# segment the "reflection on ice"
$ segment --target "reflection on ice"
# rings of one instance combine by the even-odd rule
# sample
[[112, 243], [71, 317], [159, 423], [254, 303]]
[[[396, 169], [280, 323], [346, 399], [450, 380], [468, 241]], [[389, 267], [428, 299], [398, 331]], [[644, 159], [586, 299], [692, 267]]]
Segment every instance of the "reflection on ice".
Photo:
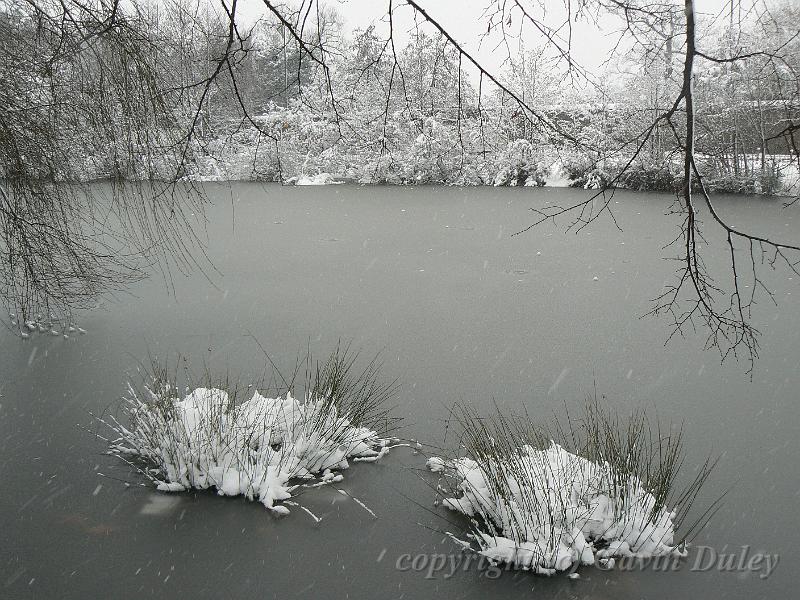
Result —
[[176, 495], [169, 494], [153, 493], [148, 496], [146, 504], [140, 509], [140, 514], [153, 516], [158, 515], [163, 515], [172, 511], [181, 503], [181, 497]]

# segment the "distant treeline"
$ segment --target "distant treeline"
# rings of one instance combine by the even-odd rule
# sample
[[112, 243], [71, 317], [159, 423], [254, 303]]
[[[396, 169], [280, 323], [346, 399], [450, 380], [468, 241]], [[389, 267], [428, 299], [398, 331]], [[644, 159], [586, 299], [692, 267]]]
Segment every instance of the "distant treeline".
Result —
[[[500, 74], [507, 88], [545, 117], [546, 122], [532, 118], [514, 98], [464, 71], [459, 53], [443, 37], [417, 30], [403, 47], [373, 27], [348, 36], [338, 13], [328, 8], [299, 43], [279, 22], [263, 19], [232, 38], [228, 19], [207, 7], [175, 1], [137, 7], [137, 35], [147, 35], [139, 50], [154, 68], [153, 83], [168, 82], [160, 98], [170, 107], [170, 119], [143, 118], [131, 134], [129, 114], [110, 104], [108, 119], [127, 119], [122, 135], [85, 139], [83, 119], [94, 119], [89, 113], [74, 121], [48, 115], [74, 149], [59, 178], [192, 178], [286, 180], [326, 172], [364, 182], [523, 185], [541, 185], [557, 176], [586, 187], [613, 185], [641, 189], [671, 189], [678, 186], [681, 122], [657, 122], [680, 88], [680, 55], [660, 46], [632, 51], [603, 74], [576, 86], [538, 49], [520, 52]], [[788, 25], [800, 21], [800, 8], [787, 3], [777, 8], [769, 24], [738, 31], [734, 47], [731, 33], [718, 27], [702, 40], [705, 51], [724, 58], [768, 37], [772, 46], [785, 40], [782, 62], [763, 56], [744, 61], [704, 63], [696, 68], [697, 154], [712, 188], [753, 193], [784, 192], [796, 182], [798, 155], [790, 133], [800, 114], [791, 78], [800, 70], [800, 39]], [[0, 66], [0, 75], [45, 103], [55, 81], [62, 97], [102, 93], [102, 83], [86, 77], [71, 79], [50, 71], [22, 72], [32, 64], [21, 61]], [[7, 39], [38, 39], [42, 26], [33, 13], [19, 8], [0, 10], [0, 27]], [[113, 48], [95, 47], [99, 60], [116, 59]], [[640, 148], [636, 143], [654, 122], [658, 123]]]

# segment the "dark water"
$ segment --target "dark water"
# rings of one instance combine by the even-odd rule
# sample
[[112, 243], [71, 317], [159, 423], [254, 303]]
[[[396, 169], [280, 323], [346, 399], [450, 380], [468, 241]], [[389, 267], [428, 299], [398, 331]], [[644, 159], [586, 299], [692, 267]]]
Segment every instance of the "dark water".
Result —
[[[662, 345], [669, 332], [666, 321], [639, 318], [675, 271], [660, 248], [677, 234], [678, 219], [663, 216], [671, 200], [665, 195], [619, 194], [614, 205], [623, 232], [605, 219], [577, 236], [549, 226], [518, 237], [509, 236], [531, 221], [530, 206], [579, 200], [584, 191], [338, 187], [297, 189], [238, 184], [208, 188], [217, 205], [209, 212], [210, 256], [221, 273], [211, 285], [200, 275], [176, 279], [176, 298], [156, 278], [136, 286], [131, 297], [123, 296], [81, 316], [88, 335], [66, 340], [42, 336], [22, 342], [0, 332], [0, 598], [182, 597], [443, 598], [531, 597], [532, 592], [555, 598], [791, 597], [794, 587], [794, 549], [800, 542], [797, 513], [800, 506], [798, 371], [800, 289], [785, 271], [769, 278], [781, 307], [762, 302], [755, 313], [764, 346], [751, 383], [745, 367], [702, 350], [702, 335]], [[420, 456], [401, 448], [376, 465], [359, 465], [347, 472], [343, 487], [377, 513], [377, 519], [331, 488], [304, 495], [302, 502], [325, 519], [318, 525], [298, 510], [278, 520], [257, 504], [202, 494], [163, 495], [138, 485], [127, 487], [112, 477], [137, 482], [137, 476], [105, 456], [90, 414], [112, 409], [130, 370], [148, 354], [186, 353], [194, 364], [259, 375], [264, 358], [247, 334], [258, 337], [276, 363], [290, 368], [308, 341], [323, 355], [344, 337], [368, 354], [383, 350], [386, 376], [402, 380], [398, 413], [406, 418], [405, 435], [435, 442], [442, 439], [442, 419], [453, 401], [527, 408], [533, 415], [576, 404], [595, 387], [618, 407], [646, 406], [665, 419], [686, 421], [689, 468], [711, 451], [724, 454], [704, 499], [708, 501], [732, 484], [733, 490], [713, 522], [695, 541], [720, 551], [780, 554], [777, 570], [766, 580], [751, 572], [690, 572], [693, 557], [679, 572], [607, 572], [585, 567], [579, 580], [507, 574], [493, 581], [473, 569], [427, 574], [405, 569], [404, 553], [458, 553], [435, 529], [452, 529], [447, 512], [433, 507]], [[736, 224], [800, 240], [800, 218], [774, 200], [722, 199], [720, 206]], [[725, 266], [719, 244], [709, 267]]]

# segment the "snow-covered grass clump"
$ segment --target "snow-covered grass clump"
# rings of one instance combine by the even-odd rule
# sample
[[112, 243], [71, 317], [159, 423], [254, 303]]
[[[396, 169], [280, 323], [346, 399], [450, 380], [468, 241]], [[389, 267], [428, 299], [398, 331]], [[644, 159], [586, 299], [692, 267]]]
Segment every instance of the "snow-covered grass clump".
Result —
[[346, 351], [336, 353], [324, 364], [307, 374], [306, 391], [302, 400], [293, 397], [289, 389], [270, 398], [248, 387], [247, 400], [239, 401], [242, 392], [228, 383], [198, 387], [181, 397], [176, 394], [177, 386], [160, 376], [152, 377], [149, 383], [138, 388], [131, 385], [121, 407], [129, 422], [124, 426], [116, 419], [105, 421], [119, 436], [111, 442], [111, 452], [136, 466], [162, 491], [178, 492], [186, 490], [215, 488], [220, 495], [245, 497], [262, 503], [275, 513], [285, 514], [298, 487], [321, 485], [342, 481], [341, 470], [348, 468], [350, 460], [371, 462], [380, 458], [390, 449], [387, 434], [393, 422], [385, 405], [395, 389], [394, 385], [377, 382], [377, 368], [374, 361], [362, 372], [353, 372], [353, 358]]
[[[460, 455], [445, 458], [433, 457], [428, 460], [428, 468], [443, 475], [443, 505], [469, 518], [468, 540], [453, 539], [498, 564], [549, 575], [601, 561], [605, 567], [616, 557], [685, 556], [686, 531], [679, 540], [677, 531], [714, 464], [705, 460], [688, 485], [677, 491], [676, 480], [682, 460], [682, 431], [652, 428], [643, 413], [637, 413], [625, 421], [591, 401], [579, 423], [570, 420], [568, 428], [535, 426], [527, 417], [513, 418], [499, 414], [487, 419], [462, 406], [456, 415], [462, 432]], [[699, 521], [710, 516], [710, 510]]]

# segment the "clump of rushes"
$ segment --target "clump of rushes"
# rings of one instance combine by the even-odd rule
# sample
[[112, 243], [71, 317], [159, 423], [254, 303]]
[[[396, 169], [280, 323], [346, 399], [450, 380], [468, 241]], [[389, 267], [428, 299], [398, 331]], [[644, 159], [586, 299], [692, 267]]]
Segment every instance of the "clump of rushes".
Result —
[[398, 388], [394, 382], [380, 382], [380, 365], [375, 358], [362, 369], [356, 369], [357, 354], [339, 346], [325, 363], [318, 363], [309, 355], [300, 363], [305, 365], [305, 385], [301, 400], [293, 396], [298, 369], [290, 382], [282, 378], [273, 398], [261, 394], [257, 387], [241, 385], [228, 377], [214, 378], [207, 371], [202, 378], [190, 378], [185, 396], [179, 393], [176, 373], [166, 365], [152, 360], [139, 385], [129, 382], [127, 394], [122, 399], [121, 411], [126, 418], [99, 419], [117, 435], [110, 442], [110, 453], [128, 462], [162, 491], [177, 492], [192, 488], [199, 489], [216, 488], [219, 495], [238, 496], [261, 502], [274, 513], [287, 514], [299, 487], [311, 487], [342, 481], [341, 470], [349, 467], [349, 460], [371, 462], [383, 457], [392, 445], [389, 435], [397, 423], [388, 404]]
[[443, 505], [468, 517], [469, 523], [465, 540], [449, 533], [457, 543], [507, 567], [549, 575], [562, 571], [574, 572], [580, 564], [591, 565], [598, 561], [605, 567], [613, 566], [614, 557], [686, 556], [686, 540], [707, 522], [719, 505], [720, 497], [690, 526], [683, 528], [687, 514], [717, 461], [706, 459], [683, 486], [679, 485], [683, 454], [683, 428], [667, 428], [649, 419], [643, 410], [624, 417], [603, 405], [595, 397], [588, 399], [578, 419], [567, 415], [566, 421], [535, 424], [529, 415], [513, 416], [498, 411], [485, 418], [466, 405], [456, 405], [452, 413], [460, 434], [459, 453], [448, 457], [433, 457], [428, 460], [428, 469], [443, 474], [437, 489], [443, 496]]

